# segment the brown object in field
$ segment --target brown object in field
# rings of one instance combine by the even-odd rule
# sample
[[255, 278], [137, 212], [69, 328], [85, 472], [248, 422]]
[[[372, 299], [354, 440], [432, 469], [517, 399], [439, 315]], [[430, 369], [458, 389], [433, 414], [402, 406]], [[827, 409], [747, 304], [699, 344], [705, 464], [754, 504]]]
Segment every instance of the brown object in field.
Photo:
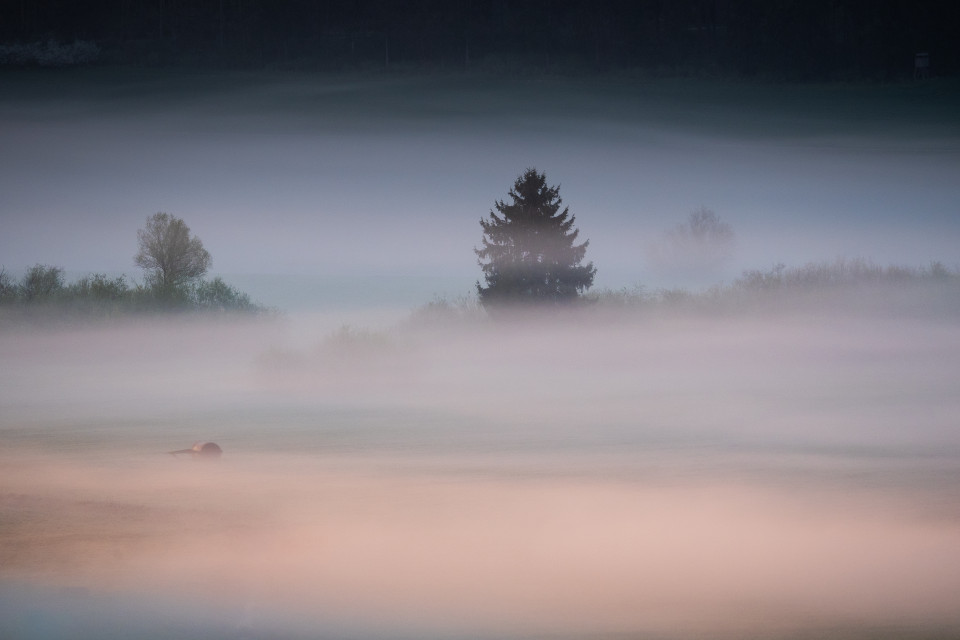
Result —
[[189, 449], [178, 450], [169, 452], [171, 455], [186, 454], [197, 455], [206, 458], [219, 458], [223, 452], [220, 446], [213, 442], [197, 442]]

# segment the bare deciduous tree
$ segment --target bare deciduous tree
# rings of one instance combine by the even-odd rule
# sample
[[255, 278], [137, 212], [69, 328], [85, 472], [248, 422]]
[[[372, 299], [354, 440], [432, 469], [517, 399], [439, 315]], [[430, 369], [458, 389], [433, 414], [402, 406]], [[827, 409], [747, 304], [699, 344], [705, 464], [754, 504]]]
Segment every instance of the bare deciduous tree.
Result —
[[732, 226], [723, 221], [711, 210], [705, 207], [700, 207], [689, 214], [686, 222], [678, 225], [666, 232], [661, 241], [648, 247], [648, 257], [658, 268], [673, 271], [698, 272], [711, 272], [730, 259], [733, 255], [736, 245], [736, 239]]
[[211, 258], [199, 238], [191, 236], [189, 227], [181, 219], [166, 213], [160, 212], [148, 217], [146, 227], [138, 231], [139, 251], [135, 257], [135, 264], [146, 271], [149, 283], [165, 294], [172, 293], [190, 282], [202, 277], [207, 271], [211, 263]]

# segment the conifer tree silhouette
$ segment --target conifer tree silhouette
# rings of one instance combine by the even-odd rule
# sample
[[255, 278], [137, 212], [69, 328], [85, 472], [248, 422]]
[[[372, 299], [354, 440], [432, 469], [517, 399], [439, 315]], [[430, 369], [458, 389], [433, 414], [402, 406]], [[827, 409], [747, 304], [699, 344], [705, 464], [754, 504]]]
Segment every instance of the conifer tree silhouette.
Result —
[[530, 167], [518, 177], [509, 193], [510, 202], [497, 200], [487, 219], [480, 219], [483, 230], [482, 247], [475, 250], [487, 286], [476, 284], [481, 303], [486, 307], [508, 304], [554, 304], [572, 301], [592, 285], [596, 270], [592, 262], [582, 264], [589, 241], [577, 244], [578, 230], [574, 228], [575, 216], [570, 215], [568, 206], [561, 209], [562, 200], [559, 196], [559, 186], [547, 186], [545, 175]]

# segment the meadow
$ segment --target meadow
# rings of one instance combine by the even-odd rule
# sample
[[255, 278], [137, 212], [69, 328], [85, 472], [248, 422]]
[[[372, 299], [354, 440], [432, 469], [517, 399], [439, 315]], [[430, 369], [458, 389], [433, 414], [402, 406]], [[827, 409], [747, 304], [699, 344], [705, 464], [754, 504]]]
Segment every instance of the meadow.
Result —
[[[0, 156], [0, 256], [9, 270], [37, 263], [76, 270], [108, 285], [131, 269], [137, 228], [157, 209], [183, 216], [209, 249], [226, 298], [287, 310], [280, 313], [71, 313], [55, 306], [0, 315], [0, 636], [19, 639], [139, 637], [272, 638], [954, 638], [960, 629], [960, 396], [960, 316], [956, 259], [957, 91], [951, 80], [901, 85], [737, 85], [690, 79], [248, 74], [204, 74], [92, 69], [46, 75], [31, 71], [0, 76], [0, 142], [19, 153]], [[471, 249], [480, 239], [478, 220], [527, 165], [536, 165], [562, 186], [599, 273], [587, 303], [572, 310], [486, 315], [467, 293], [479, 275]], [[646, 245], [701, 204], [712, 208], [737, 231], [737, 249], [730, 262], [709, 273], [680, 274], [644, 258]], [[220, 460], [168, 454], [199, 441], [219, 443]]]
[[[721, 313], [663, 302], [632, 307], [601, 302], [567, 313], [490, 319], [469, 304], [435, 301], [385, 329], [344, 326], [326, 331], [318, 315], [259, 318], [193, 315], [0, 331], [2, 474], [2, 629], [7, 637], [420, 637], [790, 637], [950, 637], [958, 627], [955, 604], [960, 588], [960, 435], [956, 427], [960, 340], [956, 309], [930, 304], [957, 286], [949, 279], [933, 292], [886, 284], [843, 306], [833, 296], [776, 304], [770, 295]], [[216, 441], [225, 451], [219, 461], [170, 455], [198, 440]]]

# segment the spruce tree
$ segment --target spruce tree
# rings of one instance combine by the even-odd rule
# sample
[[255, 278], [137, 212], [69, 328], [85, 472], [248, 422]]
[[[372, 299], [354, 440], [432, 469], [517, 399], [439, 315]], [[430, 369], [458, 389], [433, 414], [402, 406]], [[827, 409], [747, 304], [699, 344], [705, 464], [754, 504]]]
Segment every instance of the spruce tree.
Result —
[[561, 303], [573, 300], [592, 285], [596, 270], [591, 262], [582, 264], [589, 241], [576, 244], [579, 231], [574, 228], [575, 216], [569, 214], [569, 207], [560, 210], [559, 186], [547, 186], [545, 175], [532, 167], [518, 177], [509, 193], [511, 203], [497, 200], [487, 219], [479, 220], [483, 230], [482, 247], [475, 250], [487, 285], [476, 284], [481, 303], [486, 307], [515, 303], [538, 304]]

